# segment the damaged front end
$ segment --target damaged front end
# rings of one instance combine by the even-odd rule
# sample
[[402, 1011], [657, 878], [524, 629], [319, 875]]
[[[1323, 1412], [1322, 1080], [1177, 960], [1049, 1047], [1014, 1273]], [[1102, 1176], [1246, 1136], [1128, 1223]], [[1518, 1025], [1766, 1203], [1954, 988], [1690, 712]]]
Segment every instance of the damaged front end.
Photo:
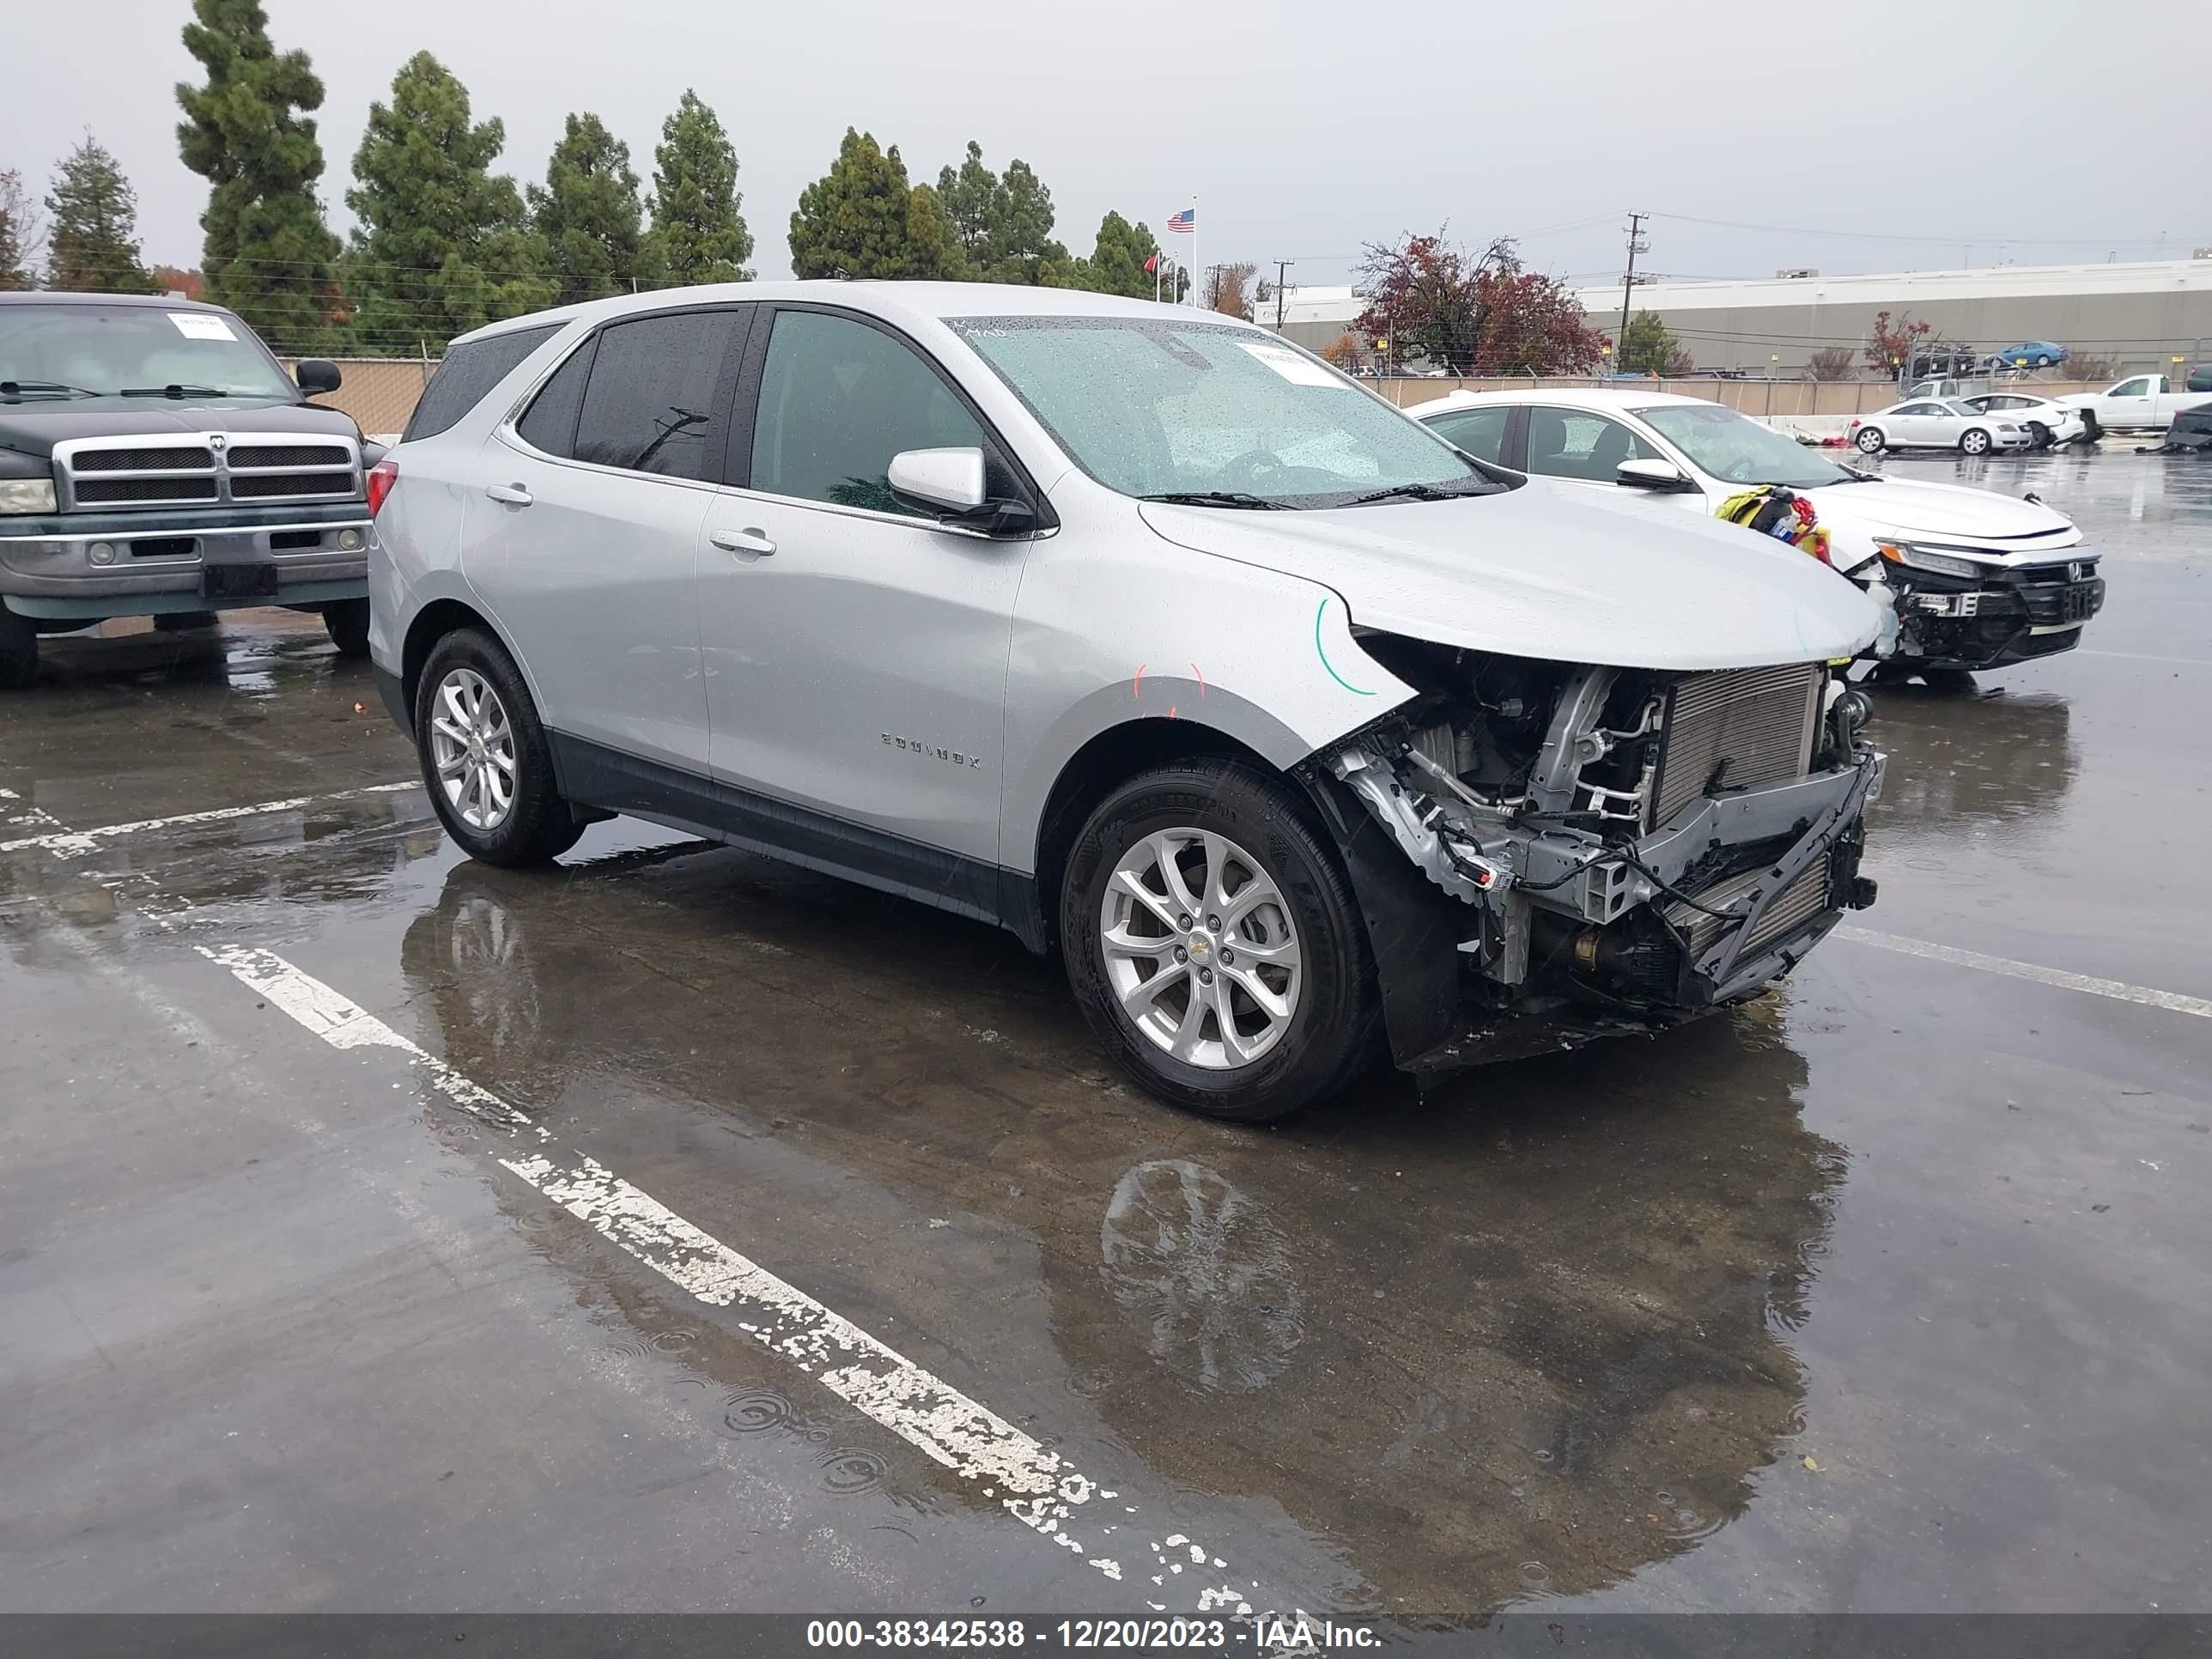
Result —
[[1423, 695], [1312, 757], [1310, 782], [1331, 814], [1367, 913], [1394, 1057], [1416, 1073], [1570, 1045], [1609, 1030], [1662, 1027], [1756, 994], [1790, 971], [1848, 908], [1872, 903], [1875, 884], [1858, 874], [1864, 810], [1880, 789], [1885, 759], [1860, 736], [1868, 705], [1826, 661], [1686, 673], [1531, 661], [1368, 633], [1362, 647]]

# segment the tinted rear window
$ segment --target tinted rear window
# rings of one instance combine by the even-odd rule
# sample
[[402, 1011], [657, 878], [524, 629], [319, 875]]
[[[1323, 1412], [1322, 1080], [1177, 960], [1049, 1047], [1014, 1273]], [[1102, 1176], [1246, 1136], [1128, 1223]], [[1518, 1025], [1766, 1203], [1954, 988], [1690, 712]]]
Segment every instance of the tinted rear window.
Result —
[[538, 346], [557, 331], [562, 325], [556, 324], [511, 331], [451, 346], [417, 404], [402, 438], [409, 442], [439, 434], [454, 425]]
[[599, 335], [573, 449], [576, 459], [601, 465], [690, 479], [705, 479], [723, 422], [718, 395], [725, 359], [743, 337], [746, 313], [725, 309], [652, 316], [607, 326]]
[[578, 422], [597, 344], [592, 340], [575, 351], [549, 378], [515, 428], [521, 439], [544, 454], [573, 459]]

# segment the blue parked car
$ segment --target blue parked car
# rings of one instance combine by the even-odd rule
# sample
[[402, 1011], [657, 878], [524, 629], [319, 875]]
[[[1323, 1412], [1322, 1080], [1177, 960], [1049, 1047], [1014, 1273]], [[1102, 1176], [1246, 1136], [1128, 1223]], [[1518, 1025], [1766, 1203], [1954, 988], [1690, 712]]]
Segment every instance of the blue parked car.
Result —
[[1992, 353], [1990, 360], [1993, 367], [2042, 368], [2064, 362], [2069, 355], [2064, 345], [2045, 341], [2029, 341]]

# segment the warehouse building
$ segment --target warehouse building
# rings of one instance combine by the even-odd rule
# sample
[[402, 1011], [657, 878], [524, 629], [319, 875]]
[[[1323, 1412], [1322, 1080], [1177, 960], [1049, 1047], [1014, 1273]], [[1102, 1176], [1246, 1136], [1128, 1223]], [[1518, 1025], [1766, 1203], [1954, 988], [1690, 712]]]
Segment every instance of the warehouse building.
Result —
[[[1826, 276], [1810, 270], [1759, 280], [1638, 283], [1632, 308], [1656, 312], [1700, 368], [1798, 375], [1813, 353], [1827, 346], [1863, 347], [1881, 311], [1929, 322], [1942, 337], [1990, 350], [2032, 339], [2057, 342], [2080, 356], [2109, 359], [2115, 373], [2212, 362], [2212, 248], [2192, 259]], [[1316, 351], [1347, 331], [1364, 304], [1349, 288], [1301, 288], [1284, 298], [1284, 332]], [[1591, 322], [1610, 335], [1618, 326], [1622, 290], [1618, 284], [1577, 291]], [[1274, 325], [1273, 298], [1256, 307], [1261, 322]]]

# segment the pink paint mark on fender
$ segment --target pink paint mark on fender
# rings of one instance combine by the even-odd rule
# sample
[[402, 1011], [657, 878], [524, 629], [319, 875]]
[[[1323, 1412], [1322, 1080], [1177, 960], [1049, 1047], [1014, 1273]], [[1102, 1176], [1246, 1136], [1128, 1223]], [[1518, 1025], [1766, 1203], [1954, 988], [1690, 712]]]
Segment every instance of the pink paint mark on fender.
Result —
[[1193, 669], [1194, 674], [1198, 678], [1201, 698], [1206, 695], [1206, 686], [1202, 672], [1194, 662], [1190, 665]]
[[1141, 678], [1147, 665], [1139, 663], [1133, 681], [1133, 699], [1141, 697]]

